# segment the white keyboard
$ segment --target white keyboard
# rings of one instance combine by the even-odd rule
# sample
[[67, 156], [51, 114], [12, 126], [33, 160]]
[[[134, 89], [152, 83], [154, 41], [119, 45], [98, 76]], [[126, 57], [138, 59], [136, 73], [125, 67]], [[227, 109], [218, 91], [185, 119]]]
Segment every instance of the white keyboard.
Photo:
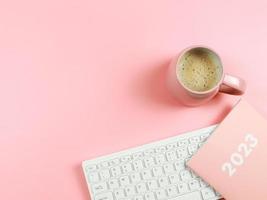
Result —
[[166, 139], [123, 151], [83, 162], [83, 168], [91, 197], [91, 200], [167, 200], [171, 199], [178, 200], [215, 200], [220, 199], [220, 195], [210, 186], [206, 183], [198, 176], [191, 171], [186, 165], [187, 160], [193, 155], [209, 136], [217, 125], [201, 129]]

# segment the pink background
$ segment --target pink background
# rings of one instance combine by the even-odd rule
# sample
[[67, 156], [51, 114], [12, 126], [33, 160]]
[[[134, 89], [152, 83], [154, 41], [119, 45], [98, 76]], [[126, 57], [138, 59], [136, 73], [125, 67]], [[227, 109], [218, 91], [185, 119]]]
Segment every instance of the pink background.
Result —
[[217, 123], [229, 112], [237, 97], [226, 95], [219, 95], [209, 104], [195, 108], [184, 107], [175, 101], [166, 90], [164, 83], [165, 70], [171, 58], [182, 49], [193, 44], [205, 44], [215, 49], [222, 57], [227, 72], [243, 77], [249, 83], [245, 98], [267, 118], [267, 61], [266, 57], [267, 47], [267, 0], [243, 1], [221, 1], [207, 0], [203, 1], [173, 0], [157, 1], [153, 0], [119, 0], [109, 1], [97, 0], [93, 1], [83, 0], [7, 0], [1, 0], [0, 5], [0, 147], [0, 198], [9, 200], [22, 199], [36, 199], [40, 200], [63, 199], [87, 200], [89, 197], [81, 169], [82, 160], [105, 154], [175, 135], [181, 132]]

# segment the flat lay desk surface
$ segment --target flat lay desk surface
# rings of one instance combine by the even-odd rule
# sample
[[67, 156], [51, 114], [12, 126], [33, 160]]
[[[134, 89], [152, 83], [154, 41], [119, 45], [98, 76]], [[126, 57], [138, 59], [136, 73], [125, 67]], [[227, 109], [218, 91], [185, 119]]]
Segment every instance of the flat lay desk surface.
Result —
[[267, 2], [263, 0], [249, 1], [219, 1], [207, 0], [203, 1], [173, 0], [158, 1], [128, 0], [102, 1], [82, 0], [45, 0], [41, 1], [29, 0], [10, 0], [0, 2], [0, 178], [0, 198], [9, 200], [22, 199], [50, 200], [55, 199], [74, 200], [88, 200], [89, 197], [81, 169], [81, 161], [90, 158], [161, 139], [194, 129], [220, 122], [239, 98], [221, 94], [204, 106], [193, 108], [184, 107], [175, 101], [166, 90], [164, 80], [166, 68], [171, 58], [183, 48], [195, 44], [203, 44], [214, 48], [222, 57], [227, 72], [244, 78], [248, 85], [247, 93], [243, 96], [261, 113], [267, 118], [267, 25]]

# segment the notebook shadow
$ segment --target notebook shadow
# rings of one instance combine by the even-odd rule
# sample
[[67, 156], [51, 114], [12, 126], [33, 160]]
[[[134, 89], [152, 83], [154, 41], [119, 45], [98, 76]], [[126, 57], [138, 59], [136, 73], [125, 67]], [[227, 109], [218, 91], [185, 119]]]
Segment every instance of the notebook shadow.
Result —
[[[220, 105], [220, 111], [216, 114], [218, 115], [214, 116], [214, 117], [212, 121], [213, 124], [219, 123], [228, 115], [231, 110], [232, 110], [233, 106], [230, 102], [226, 103], [223, 103], [224, 104], [222, 105]], [[221, 104], [223, 104], [220, 102], [224, 101], [223, 100], [226, 94], [218, 93], [208, 104], [208, 106], [213, 106]]]

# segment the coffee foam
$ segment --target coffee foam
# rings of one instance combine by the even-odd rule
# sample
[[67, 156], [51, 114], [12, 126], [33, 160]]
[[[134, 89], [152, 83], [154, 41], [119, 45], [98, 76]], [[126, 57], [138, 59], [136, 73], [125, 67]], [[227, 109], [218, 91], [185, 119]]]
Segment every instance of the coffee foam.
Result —
[[177, 70], [180, 81], [184, 84], [184, 86], [192, 90], [201, 92], [206, 91], [212, 88], [217, 85], [220, 80], [222, 73], [222, 67], [220, 61], [217, 56], [207, 49], [203, 48], [197, 48], [189, 51], [184, 54], [181, 58], [179, 63], [178, 72]]

